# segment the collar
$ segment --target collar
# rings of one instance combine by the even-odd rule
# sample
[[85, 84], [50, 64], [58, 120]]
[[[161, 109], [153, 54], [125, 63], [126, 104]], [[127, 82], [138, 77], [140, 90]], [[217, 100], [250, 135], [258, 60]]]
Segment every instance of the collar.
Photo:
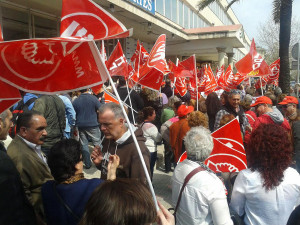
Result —
[[[127, 130], [117, 141], [116, 139], [116, 143], [118, 144], [123, 144], [131, 135], [129, 128]], [[135, 125], [130, 124], [130, 125], [135, 133], [136, 129], [137, 131], [137, 127], [133, 126]], [[128, 128], [128, 124], [127, 126]]]
[[30, 142], [19, 135], [18, 135], [31, 149], [36, 150], [36, 149], [41, 150], [41, 145], [33, 144], [35, 143]]

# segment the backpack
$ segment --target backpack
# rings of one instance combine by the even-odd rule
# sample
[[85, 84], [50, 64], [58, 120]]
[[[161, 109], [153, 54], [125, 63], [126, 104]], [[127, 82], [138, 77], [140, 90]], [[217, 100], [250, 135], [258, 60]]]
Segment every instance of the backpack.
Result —
[[20, 114], [22, 114], [24, 112], [29, 111], [29, 106], [38, 98], [32, 97], [26, 103], [25, 104], [23, 99], [19, 102], [18, 103], [16, 107], [12, 112], [13, 116], [12, 118], [13, 126], [10, 128], [9, 133], [10, 137], [13, 138], [15, 137], [16, 133], [16, 122]]

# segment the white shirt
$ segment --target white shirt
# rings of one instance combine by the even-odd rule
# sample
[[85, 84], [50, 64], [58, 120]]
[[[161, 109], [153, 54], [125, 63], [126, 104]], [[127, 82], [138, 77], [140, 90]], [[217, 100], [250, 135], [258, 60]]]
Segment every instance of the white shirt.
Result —
[[[177, 224], [188, 225], [206, 225], [210, 224], [219, 225], [223, 225], [234, 224], [230, 218], [229, 210], [227, 202], [223, 183], [221, 181], [216, 175], [205, 170], [206, 171], [201, 171], [194, 175], [187, 184], [183, 191], [180, 203], [176, 214]], [[176, 166], [172, 179], [172, 199], [173, 205], [175, 208], [178, 197], [185, 178], [191, 171], [199, 166], [199, 164], [187, 159]]]
[[289, 217], [294, 208], [300, 203], [300, 176], [297, 171], [292, 168], [287, 168], [284, 172], [283, 181], [275, 188], [268, 191], [263, 187], [263, 180], [259, 172], [255, 171], [253, 172], [249, 169], [247, 169], [240, 171], [235, 181], [230, 204], [233, 209], [241, 216], [246, 212], [244, 220], [246, 225], [282, 225], [286, 224]]
[[30, 142], [19, 135], [19, 136], [29, 147], [35, 151], [39, 158], [41, 158], [42, 161], [46, 164], [47, 164], [47, 160], [45, 156], [42, 152], [41, 149], [41, 145], [38, 145]]

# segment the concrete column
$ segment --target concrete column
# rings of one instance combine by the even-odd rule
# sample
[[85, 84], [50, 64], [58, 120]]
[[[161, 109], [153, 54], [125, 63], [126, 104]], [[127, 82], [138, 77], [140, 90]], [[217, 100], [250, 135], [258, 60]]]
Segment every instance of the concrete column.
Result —
[[233, 70], [233, 59], [234, 53], [230, 52], [232, 53], [226, 53], [228, 58], [228, 65], [230, 65]]
[[225, 61], [225, 52], [226, 48], [222, 47], [218, 47], [216, 48], [218, 52], [218, 53], [219, 69], [222, 65], [224, 65]]

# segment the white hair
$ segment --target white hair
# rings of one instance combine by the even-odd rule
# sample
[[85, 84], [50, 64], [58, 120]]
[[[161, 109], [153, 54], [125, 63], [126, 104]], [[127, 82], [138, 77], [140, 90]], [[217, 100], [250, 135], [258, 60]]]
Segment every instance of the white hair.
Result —
[[201, 126], [197, 126], [199, 127], [194, 127], [190, 129], [190, 130], [186, 135], [184, 139], [185, 146], [188, 158], [195, 158], [196, 161], [200, 161], [203, 162], [211, 154], [213, 147], [213, 140], [211, 134], [209, 130]]

